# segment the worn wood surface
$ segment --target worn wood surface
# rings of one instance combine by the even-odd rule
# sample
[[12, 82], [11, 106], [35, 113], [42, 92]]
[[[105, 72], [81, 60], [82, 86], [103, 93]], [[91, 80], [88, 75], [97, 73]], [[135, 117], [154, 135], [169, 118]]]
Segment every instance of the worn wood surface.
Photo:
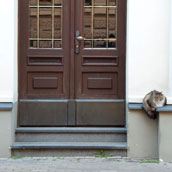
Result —
[[[35, 21], [29, 19], [29, 1], [25, 0], [19, 0], [19, 84], [19, 102], [23, 100], [32, 100], [32, 103], [19, 103], [19, 117], [18, 124], [24, 126], [83, 126], [125, 126], [125, 88], [126, 34], [126, 0], [117, 0], [117, 21], [116, 25], [117, 35], [116, 49], [84, 49], [84, 41], [80, 41], [79, 46], [79, 54], [75, 54], [75, 31], [79, 30], [81, 36], [84, 36], [84, 1], [78, 0], [63, 0], [62, 35], [62, 49], [50, 49], [40, 48], [34, 49], [29, 48], [30, 29], [29, 25], [33, 26], [32, 36], [35, 36]], [[92, 104], [82, 102], [82, 104], [75, 101], [80, 99], [95, 100], [123, 100], [123, 104], [119, 106], [119, 103], [103, 103], [96, 102], [95, 110], [89, 113], [89, 108], [94, 108]], [[38, 105], [37, 100], [60, 100], [65, 100], [68, 102], [62, 108], [60, 104], [56, 105], [61, 109], [55, 108], [55, 104], [44, 103]], [[44, 37], [49, 37], [51, 34], [51, 28], [47, 20], [47, 26], [43, 20], [39, 34]], [[50, 11], [45, 10], [45, 11], [40, 12], [41, 20], [50, 15]], [[55, 21], [55, 35], [60, 36], [60, 29], [57, 23], [60, 21]], [[97, 28], [100, 26], [99, 17], [95, 22]], [[112, 21], [111, 17], [109, 26], [112, 30]], [[31, 15], [33, 18], [36, 14], [32, 10]], [[98, 30], [95, 29], [95, 35], [99, 35]], [[44, 110], [45, 107], [50, 110]], [[32, 1], [33, 5], [36, 1]], [[104, 23], [104, 19], [100, 22]], [[103, 36], [103, 31], [100, 32]], [[51, 111], [50, 106], [53, 106]], [[99, 119], [98, 114], [101, 114]], [[48, 46], [47, 44], [41, 46]]]

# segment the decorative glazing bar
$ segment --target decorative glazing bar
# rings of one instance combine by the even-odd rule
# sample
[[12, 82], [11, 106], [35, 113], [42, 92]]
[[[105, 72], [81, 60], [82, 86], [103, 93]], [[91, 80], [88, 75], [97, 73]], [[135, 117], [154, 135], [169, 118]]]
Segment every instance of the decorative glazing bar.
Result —
[[94, 0], [92, 0], [92, 5], [93, 3], [92, 10], [92, 49], [94, 46], [94, 40], [93, 42], [94, 34]]
[[[52, 48], [54, 48], [54, 30], [55, 22], [54, 24], [55, 20], [54, 18], [55, 12], [55, 8], [54, 7], [53, 5], [52, 9]], [[53, 0], [53, 4], [54, 6], [54, 1], [54, 0]]]
[[107, 32], [106, 30], [107, 34], [107, 39], [106, 44], [106, 48], [108, 48], [108, 44], [109, 32], [109, 18], [108, 20], [109, 16], [109, 10], [108, 6], [109, 4], [109, 0], [107, 0], [107, 9], [106, 7], [107, 15], [107, 19], [106, 24], [107, 22], [107, 29], [106, 27]]
[[94, 7], [99, 8], [117, 8], [117, 6], [83, 6], [86, 8], [90, 8]]
[[43, 41], [41, 40], [45, 41], [53, 41], [51, 40], [57, 41], [61, 41], [63, 39], [55, 39], [43, 38], [29, 38], [29, 40], [31, 40], [40, 41], [38, 40]]
[[84, 38], [84, 41], [95, 41], [93, 40], [98, 41], [116, 41], [117, 39], [110, 38], [108, 39], [104, 38], [106, 39], [101, 38], [95, 39], [88, 39]]
[[[29, 8], [31, 12], [30, 15], [30, 36], [29, 40], [30, 48], [62, 48], [62, 28], [63, 22], [62, 18], [63, 10], [63, 6], [60, 2], [60, 4], [55, 4], [58, 2], [55, 0], [51, 0], [51, 5], [50, 3], [46, 5], [47, 1], [47, 0], [34, 0], [36, 1], [30, 0], [30, 3]], [[44, 5], [43, 3], [42, 5], [43, 1], [45, 1]]]
[[108, 48], [104, 47], [106, 48], [102, 47], [95, 47], [97, 48], [93, 47], [95, 48], [84, 48], [87, 50], [103, 50], [116, 49], [115, 47], [110, 47]]
[[37, 7], [42, 8], [62, 8], [62, 6], [43, 6], [37, 5], [39, 6], [28, 6], [31, 8], [39, 8]]
[[39, 35], [40, 37], [39, 28], [40, 23], [39, 20], [40, 20], [39, 17], [40, 10], [39, 7], [39, 2], [41, 1], [37, 0], [37, 7], [38, 5], [37, 10], [37, 41], [38, 39], [37, 44], [37, 48], [39, 48]]
[[84, 16], [84, 43], [84, 48], [93, 48], [91, 49], [100, 48], [106, 49], [111, 48], [116, 48], [117, 43], [117, 37], [116, 33], [117, 25], [117, 16], [117, 4], [116, 0], [89, 0], [85, 0], [85, 2], [84, 9], [85, 7]]

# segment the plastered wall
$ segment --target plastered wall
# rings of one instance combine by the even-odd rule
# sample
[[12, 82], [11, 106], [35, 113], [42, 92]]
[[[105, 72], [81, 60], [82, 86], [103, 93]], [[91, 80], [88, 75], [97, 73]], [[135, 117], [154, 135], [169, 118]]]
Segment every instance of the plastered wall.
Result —
[[[128, 4], [127, 13], [127, 86], [127, 101], [135, 103], [141, 102], [144, 95], [151, 90], [155, 89], [164, 91], [170, 99], [172, 97], [171, 90], [171, 72], [172, 70], [170, 66], [171, 58], [170, 47], [172, 47], [171, 40], [171, 16], [171, 0], [127, 0]], [[0, 22], [1, 20], [0, 35], [1, 40], [0, 43], [0, 102], [16, 102], [17, 100], [17, 54], [17, 24], [18, 26], [17, 17], [17, 0], [7, 0], [1, 1], [0, 10]], [[127, 116], [129, 129], [128, 134], [129, 152], [129, 156], [137, 157], [135, 156], [140, 154], [140, 157], [151, 157], [157, 155], [155, 142], [156, 138], [157, 124], [156, 122], [151, 122], [141, 113], [130, 111]], [[13, 141], [14, 137], [14, 129], [16, 118], [15, 113], [11, 112], [0, 112], [0, 137], [3, 142], [0, 142], [0, 156], [9, 156], [9, 143]], [[148, 138], [147, 140], [141, 141], [143, 137]], [[141, 126], [138, 131], [138, 125]]]
[[166, 112], [161, 112], [159, 118], [159, 159], [163, 161], [170, 162], [172, 162], [172, 135], [171, 131], [172, 123], [172, 113]]
[[128, 0], [128, 26], [127, 31], [128, 36], [127, 49], [128, 69], [127, 73], [128, 79], [128, 97], [130, 102], [141, 102], [144, 95], [152, 90], [156, 89], [162, 91], [169, 97], [171, 96], [171, 86], [168, 84], [172, 81], [169, 80], [169, 72], [170, 50], [170, 18], [171, 0]]
[[1, 1], [0, 10], [0, 19], [1, 23], [0, 32], [0, 40], [1, 38], [0, 45], [0, 102], [11, 102], [16, 101], [17, 97], [17, 17], [17, 0], [4, 0], [6, 1]]
[[[171, 87], [170, 83], [172, 82], [169, 75], [171, 69], [169, 66], [169, 62], [171, 61], [170, 46], [170, 42], [171, 10], [171, 0], [127, 0], [128, 5], [127, 12], [127, 89], [128, 93], [127, 97], [130, 102], [141, 102], [144, 95], [151, 90], [155, 89], [160, 90], [165, 92], [170, 99], [171, 96]], [[13, 101], [17, 100], [17, 24], [18, 26], [17, 19], [17, 0], [7, 0], [1, 2], [0, 11], [0, 22], [1, 20], [0, 35], [1, 40], [0, 43], [0, 77], [1, 81], [0, 88], [0, 102], [4, 102]]]
[[0, 29], [0, 103], [3, 102], [13, 102], [13, 110], [11, 111], [0, 111], [0, 157], [7, 157], [11, 156], [10, 147], [12, 143], [14, 140], [14, 133], [16, 126], [16, 122], [17, 116], [16, 118], [17, 110], [17, 76], [17, 25], [18, 25], [17, 21], [18, 17], [17, 10], [17, 0], [4, 0], [6, 1], [1, 1], [0, 10], [0, 22], [1, 20]]
[[157, 120], [153, 120], [148, 118], [145, 113], [140, 110], [130, 110], [128, 113], [128, 156], [132, 158], [145, 159], [158, 159], [158, 118]]
[[[169, 63], [172, 62], [171, 43], [171, 22], [172, 24], [171, 0], [128, 0], [128, 8], [127, 41], [127, 99], [128, 103], [142, 103], [143, 98], [146, 94], [152, 90], [156, 89], [164, 92], [168, 99], [168, 104], [172, 103], [171, 99], [172, 75], [170, 71], [172, 72], [172, 65]], [[158, 158], [158, 121], [149, 119], [141, 110], [135, 111], [132, 110], [127, 113], [128, 135], [128, 156], [135, 158], [148, 158], [146, 159]]]
[[17, 103], [14, 103], [13, 106], [13, 110], [11, 111], [0, 111], [0, 158], [3, 157], [10, 157], [11, 155], [11, 151], [10, 147], [14, 141], [15, 139], [15, 131], [17, 120], [16, 122], [17, 116]]

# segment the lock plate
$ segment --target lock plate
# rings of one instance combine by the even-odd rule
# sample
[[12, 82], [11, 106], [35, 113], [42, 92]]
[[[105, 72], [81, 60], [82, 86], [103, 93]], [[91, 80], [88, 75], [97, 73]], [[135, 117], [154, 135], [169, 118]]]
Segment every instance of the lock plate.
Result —
[[80, 31], [78, 29], [75, 33], [75, 53], [78, 54], [79, 54], [79, 50], [80, 46], [79, 44], [80, 44], [79, 40], [77, 38], [79, 37], [80, 33]]

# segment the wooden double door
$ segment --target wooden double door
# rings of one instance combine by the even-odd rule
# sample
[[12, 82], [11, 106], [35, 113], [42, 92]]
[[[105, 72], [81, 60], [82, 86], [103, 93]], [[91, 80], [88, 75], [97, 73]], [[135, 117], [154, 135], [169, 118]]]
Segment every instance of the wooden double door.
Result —
[[125, 66], [126, 34], [126, 0], [19, 0], [19, 113], [18, 122], [19, 126], [125, 126]]

